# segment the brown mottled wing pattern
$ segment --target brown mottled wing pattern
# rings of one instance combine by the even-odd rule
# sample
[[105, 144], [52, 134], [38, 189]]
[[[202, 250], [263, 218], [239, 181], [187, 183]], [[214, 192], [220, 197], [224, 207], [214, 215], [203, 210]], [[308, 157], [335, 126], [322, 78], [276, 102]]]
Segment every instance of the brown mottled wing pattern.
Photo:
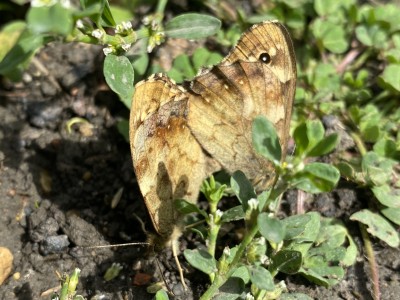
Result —
[[242, 36], [238, 43], [222, 62], [199, 75], [191, 82], [190, 89], [188, 124], [193, 134], [204, 149], [228, 171], [242, 170], [260, 188], [266, 187], [273, 177], [272, 168], [269, 162], [255, 153], [252, 146], [251, 129], [253, 119], [259, 115], [264, 115], [275, 125], [285, 154], [289, 130], [293, 98], [295, 89], [296, 73], [295, 57], [291, 40], [285, 28], [277, 22], [265, 22], [253, 26]]
[[177, 217], [172, 200], [179, 198], [184, 198], [190, 201], [196, 201], [202, 181], [207, 175], [207, 168], [206, 159], [202, 149], [187, 126], [187, 95], [183, 89], [179, 87], [168, 78], [161, 75], [155, 75], [148, 80], [137, 83], [132, 105], [130, 120], [130, 143], [135, 172], [144, 199], [156, 231], [162, 236], [169, 237], [176, 225]]

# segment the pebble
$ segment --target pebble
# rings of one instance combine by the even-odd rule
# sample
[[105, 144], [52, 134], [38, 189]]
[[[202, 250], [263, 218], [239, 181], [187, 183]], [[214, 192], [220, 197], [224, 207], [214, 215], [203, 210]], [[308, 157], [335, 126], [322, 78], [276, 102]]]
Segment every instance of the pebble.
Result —
[[0, 247], [0, 285], [7, 279], [11, 272], [12, 268], [13, 260], [13, 256], [11, 252], [8, 248], [2, 247]]
[[59, 235], [55, 236], [50, 236], [45, 238], [40, 244], [40, 252], [42, 255], [46, 255], [54, 253], [59, 253], [65, 251], [66, 249], [69, 245], [68, 236], [66, 235]]

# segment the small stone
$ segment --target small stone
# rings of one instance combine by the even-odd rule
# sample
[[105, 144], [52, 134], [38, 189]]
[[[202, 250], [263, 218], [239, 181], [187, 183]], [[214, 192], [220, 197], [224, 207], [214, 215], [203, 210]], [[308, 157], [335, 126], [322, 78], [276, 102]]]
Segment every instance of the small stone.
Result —
[[0, 247], [0, 285], [6, 280], [11, 272], [12, 268], [13, 260], [13, 256], [11, 252], [8, 248], [2, 247]]
[[60, 253], [66, 250], [66, 249], [69, 245], [68, 236], [66, 235], [58, 235], [56, 236], [51, 236], [47, 237], [41, 242], [40, 247], [40, 252], [42, 255], [46, 255], [54, 253]]

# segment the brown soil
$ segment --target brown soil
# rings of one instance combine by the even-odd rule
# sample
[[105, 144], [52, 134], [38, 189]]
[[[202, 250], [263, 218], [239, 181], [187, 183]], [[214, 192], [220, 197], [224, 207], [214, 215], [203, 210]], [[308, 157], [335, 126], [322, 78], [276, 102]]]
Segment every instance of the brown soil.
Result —
[[[116, 129], [117, 121], [128, 118], [128, 111], [113, 93], [104, 84], [101, 67], [103, 59], [101, 49], [93, 46], [68, 44], [62, 45], [54, 44], [43, 49], [35, 58], [29, 70], [25, 72], [22, 83], [13, 84], [3, 81], [0, 94], [0, 245], [9, 248], [15, 257], [11, 276], [0, 287], [0, 298], [9, 300], [18, 299], [50, 299], [50, 295], [39, 297], [43, 292], [60, 284], [55, 271], [71, 273], [76, 266], [82, 270], [77, 292], [90, 299], [151, 299], [152, 295], [145, 293], [147, 282], [137, 283], [147, 275], [160, 278], [159, 266], [166, 282], [177, 295], [176, 299], [197, 299], [206, 286], [208, 278], [184, 264], [191, 295], [183, 295], [177, 275], [175, 263], [168, 250], [158, 256], [158, 264], [154, 259], [146, 260], [146, 247], [136, 246], [125, 248], [89, 249], [84, 247], [146, 240], [146, 235], [134, 214], [144, 221], [147, 227], [151, 227], [134, 175], [128, 144]], [[369, 195], [345, 183], [331, 193], [320, 195], [311, 201], [306, 201], [306, 209], [319, 211], [325, 216], [340, 218], [345, 222], [359, 246], [360, 253], [356, 264], [347, 270], [346, 278], [338, 285], [330, 289], [315, 286], [296, 276], [283, 277], [291, 291], [303, 292], [316, 299], [371, 299], [368, 264], [362, 252], [362, 245], [357, 224], [348, 221], [349, 214], [360, 208]], [[399, 282], [400, 252], [374, 240], [374, 247], [379, 267], [382, 299], [400, 299], [400, 286]], [[122, 264], [123, 269], [117, 278], [107, 283], [102, 277], [113, 262]], [[66, 131], [66, 124], [72, 117], [83, 117], [93, 125], [92, 129], [74, 124], [71, 134]], [[295, 206], [296, 192], [292, 191], [285, 198], [284, 209], [291, 212]], [[121, 187], [124, 191], [117, 206], [112, 209], [110, 203]], [[182, 248], [196, 248], [195, 240], [183, 239]]]

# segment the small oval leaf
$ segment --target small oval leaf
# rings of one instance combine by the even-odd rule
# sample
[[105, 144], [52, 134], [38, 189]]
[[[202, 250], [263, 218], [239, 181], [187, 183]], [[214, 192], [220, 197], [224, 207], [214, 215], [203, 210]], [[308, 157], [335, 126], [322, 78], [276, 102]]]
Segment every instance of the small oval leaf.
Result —
[[261, 155], [265, 157], [269, 160], [275, 165], [279, 165], [281, 161], [282, 155], [282, 151], [278, 136], [277, 135], [275, 127], [268, 119], [263, 116], [259, 116], [254, 119], [252, 129], [252, 135], [253, 145], [256, 151]]
[[269, 217], [270, 216], [266, 213], [262, 213], [258, 216], [258, 220], [257, 220], [260, 232], [268, 241], [275, 243], [279, 243], [284, 239], [285, 235], [285, 226], [282, 222], [277, 219]]
[[133, 85], [134, 77], [134, 71], [132, 65], [127, 57], [123, 56], [117, 56], [111, 54], [105, 57], [103, 72], [107, 83], [113, 91], [119, 95], [127, 107], [130, 108], [131, 104], [131, 101], [134, 89]]
[[221, 21], [214, 17], [206, 15], [193, 13], [189, 13], [178, 16], [174, 18], [166, 24], [165, 29], [165, 33], [168, 37], [175, 38], [198, 39], [207, 37], [213, 35], [217, 33], [221, 26]]
[[186, 249], [184, 252], [185, 259], [195, 268], [207, 274], [215, 273], [217, 270], [216, 264], [216, 260], [206, 251], [202, 249], [196, 249], [192, 250]]

